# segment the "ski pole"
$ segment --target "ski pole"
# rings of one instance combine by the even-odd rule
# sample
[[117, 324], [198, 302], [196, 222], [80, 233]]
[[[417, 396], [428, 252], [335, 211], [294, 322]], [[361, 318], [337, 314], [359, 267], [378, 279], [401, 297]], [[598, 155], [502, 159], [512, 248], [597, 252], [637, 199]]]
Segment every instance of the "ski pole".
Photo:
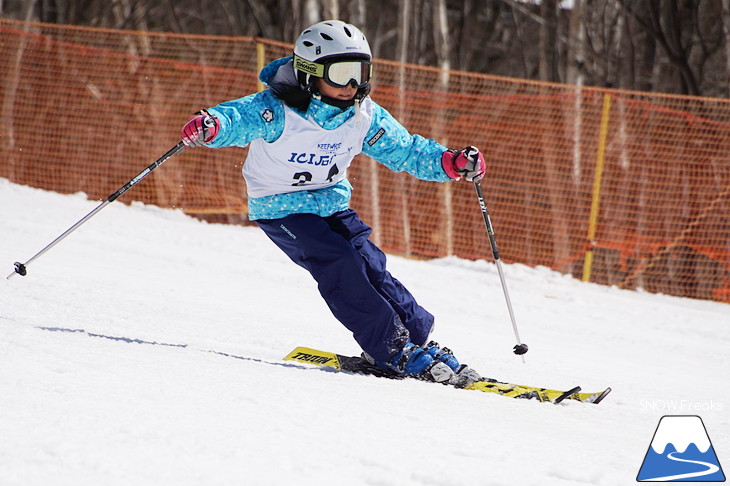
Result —
[[93, 210], [36, 254], [24, 263], [18, 262], [14, 263], [15, 268], [13, 273], [9, 274], [6, 279], [9, 279], [16, 274], [23, 276], [27, 275], [27, 266], [48, 251], [100, 211], [109, 204], [114, 201], [139, 182], [157, 167], [161, 165], [172, 156], [182, 151], [185, 147], [184, 141], [180, 142], [115, 192]]
[[514, 353], [521, 356], [523, 363], [525, 362], [524, 354], [529, 350], [527, 344], [521, 342], [513, 310], [500, 259], [499, 250], [497, 246], [493, 229], [481, 186], [480, 181], [474, 181], [475, 188], [486, 227], [492, 251], [497, 267], [501, 283], [505, 297], [510, 317], [517, 343], [513, 348]]

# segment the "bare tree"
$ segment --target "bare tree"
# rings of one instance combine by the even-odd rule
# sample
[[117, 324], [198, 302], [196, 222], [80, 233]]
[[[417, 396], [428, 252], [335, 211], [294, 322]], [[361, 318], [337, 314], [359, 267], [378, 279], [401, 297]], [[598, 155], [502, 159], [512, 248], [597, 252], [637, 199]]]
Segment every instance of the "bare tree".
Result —
[[[681, 92], [687, 94], [700, 95], [700, 87], [696, 75], [689, 63], [689, 57], [692, 46], [692, 37], [688, 34], [684, 24], [693, 22], [696, 18], [697, 12], [697, 4], [692, 1], [681, 2], [677, 0], [661, 0], [648, 3], [648, 9], [644, 12], [639, 11], [635, 3], [624, 0], [617, 0], [620, 5], [635, 19], [637, 23], [651, 35], [662, 48], [666, 57], [673, 69], [665, 74], [670, 76], [674, 73], [679, 76]], [[656, 66], [659, 70], [662, 66]]]
[[[726, 69], [725, 71], [726, 79], [730, 79], [730, 42], [726, 41], [730, 38], [730, 0], [722, 0], [722, 23], [724, 36], [726, 40], [725, 45], [725, 55]], [[726, 82], [726, 90], [725, 96], [730, 96], [730, 87], [728, 87]]]
[[[19, 47], [13, 54], [12, 70], [6, 73], [7, 84], [4, 90], [3, 102], [1, 111], [3, 119], [8, 120], [13, 120], [14, 104], [20, 81], [20, 65], [25, 49], [27, 36], [23, 36]], [[15, 137], [12, 123], [7, 123], [3, 125], [3, 145], [11, 150], [15, 145]], [[23, 18], [27, 21], [31, 20], [36, 0], [25, 0], [22, 2], [23, 12]], [[27, 32], [30, 28], [26, 25], [23, 29]]]
[[540, 9], [542, 20], [540, 28], [539, 47], [539, 79], [546, 81], [551, 81], [555, 82], [559, 81], [558, 66], [558, 7], [558, 0], [542, 0]]
[[583, 21], [583, 6], [584, 0], [574, 0], [572, 10], [570, 14], [568, 41], [566, 60], [566, 69], [565, 82], [569, 84], [580, 86], [584, 85], [585, 79], [583, 67], [585, 63], [585, 27]]
[[559, 0], [532, 2], [517, 0], [177, 0], [0, 0], [0, 14], [10, 18], [126, 29], [217, 35], [260, 36], [290, 43], [308, 24], [328, 18], [342, 18], [358, 25], [367, 33], [376, 57], [471, 71], [584, 85], [604, 86], [608, 84], [623, 88], [716, 96], [728, 96], [727, 77], [730, 67], [730, 0], [573, 0], [572, 9], [566, 10]]

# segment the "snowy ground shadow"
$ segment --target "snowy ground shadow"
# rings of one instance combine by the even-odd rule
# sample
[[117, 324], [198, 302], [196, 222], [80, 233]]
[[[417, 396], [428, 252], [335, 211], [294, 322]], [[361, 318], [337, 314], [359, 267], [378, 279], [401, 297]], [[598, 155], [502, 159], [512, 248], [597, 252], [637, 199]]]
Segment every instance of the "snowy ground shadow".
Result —
[[33, 326], [37, 329], [53, 332], [85, 334], [87, 337], [104, 339], [131, 344], [139, 344], [153, 346], [159, 346], [189, 349], [195, 351], [215, 354], [230, 358], [282, 367], [302, 369], [313, 369], [307, 366], [291, 363], [272, 362], [256, 358], [247, 357], [214, 350], [197, 349], [187, 344], [158, 342], [120, 336], [114, 336], [90, 332], [83, 329], [76, 329], [59, 327]]

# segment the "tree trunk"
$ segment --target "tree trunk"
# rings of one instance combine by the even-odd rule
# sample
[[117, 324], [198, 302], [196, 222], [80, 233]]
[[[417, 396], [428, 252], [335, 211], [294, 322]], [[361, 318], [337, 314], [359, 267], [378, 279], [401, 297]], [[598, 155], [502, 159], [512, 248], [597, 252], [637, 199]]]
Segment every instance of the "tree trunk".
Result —
[[[722, 15], [723, 31], [725, 39], [725, 66], [726, 74], [725, 79], [730, 79], [730, 8], [730, 0], [722, 0]], [[726, 82], [725, 86], [726, 92], [726, 96], [730, 96], [730, 88]]]
[[[15, 151], [15, 134], [13, 120], [15, 102], [20, 81], [21, 67], [23, 57], [26, 45], [27, 35], [23, 35], [18, 48], [14, 54], [12, 63], [8, 63], [13, 67], [7, 74], [7, 84], [3, 94], [3, 100], [1, 112], [2, 119], [9, 122], [2, 124], [0, 141], [10, 155], [8, 162], [8, 176], [11, 181], [14, 177], [16, 160]], [[25, 0], [23, 4], [24, 12], [24, 18], [26, 22], [32, 20], [36, 0]], [[30, 26], [26, 24], [22, 27], [25, 34], [30, 30]]]
[[543, 22], [540, 28], [540, 33], [539, 48], [540, 52], [539, 61], [539, 79], [545, 81], [559, 82], [558, 65], [557, 24], [558, 0], [543, 0], [541, 4], [541, 14]]

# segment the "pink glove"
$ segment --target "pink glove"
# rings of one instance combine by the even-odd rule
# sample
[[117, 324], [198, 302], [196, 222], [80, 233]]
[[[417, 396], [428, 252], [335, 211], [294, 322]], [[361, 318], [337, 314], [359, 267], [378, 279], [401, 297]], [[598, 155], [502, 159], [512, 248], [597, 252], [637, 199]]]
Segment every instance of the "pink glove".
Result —
[[469, 146], [460, 151], [450, 150], [445, 151], [442, 155], [442, 166], [447, 175], [451, 178], [457, 180], [463, 177], [468, 181], [473, 182], [481, 180], [485, 174], [486, 166], [484, 158], [481, 152], [475, 146]]
[[214, 140], [220, 129], [220, 124], [219, 120], [204, 110], [189, 120], [184, 126], [181, 133], [181, 137], [186, 146], [192, 146], [194, 147], [201, 146]]

